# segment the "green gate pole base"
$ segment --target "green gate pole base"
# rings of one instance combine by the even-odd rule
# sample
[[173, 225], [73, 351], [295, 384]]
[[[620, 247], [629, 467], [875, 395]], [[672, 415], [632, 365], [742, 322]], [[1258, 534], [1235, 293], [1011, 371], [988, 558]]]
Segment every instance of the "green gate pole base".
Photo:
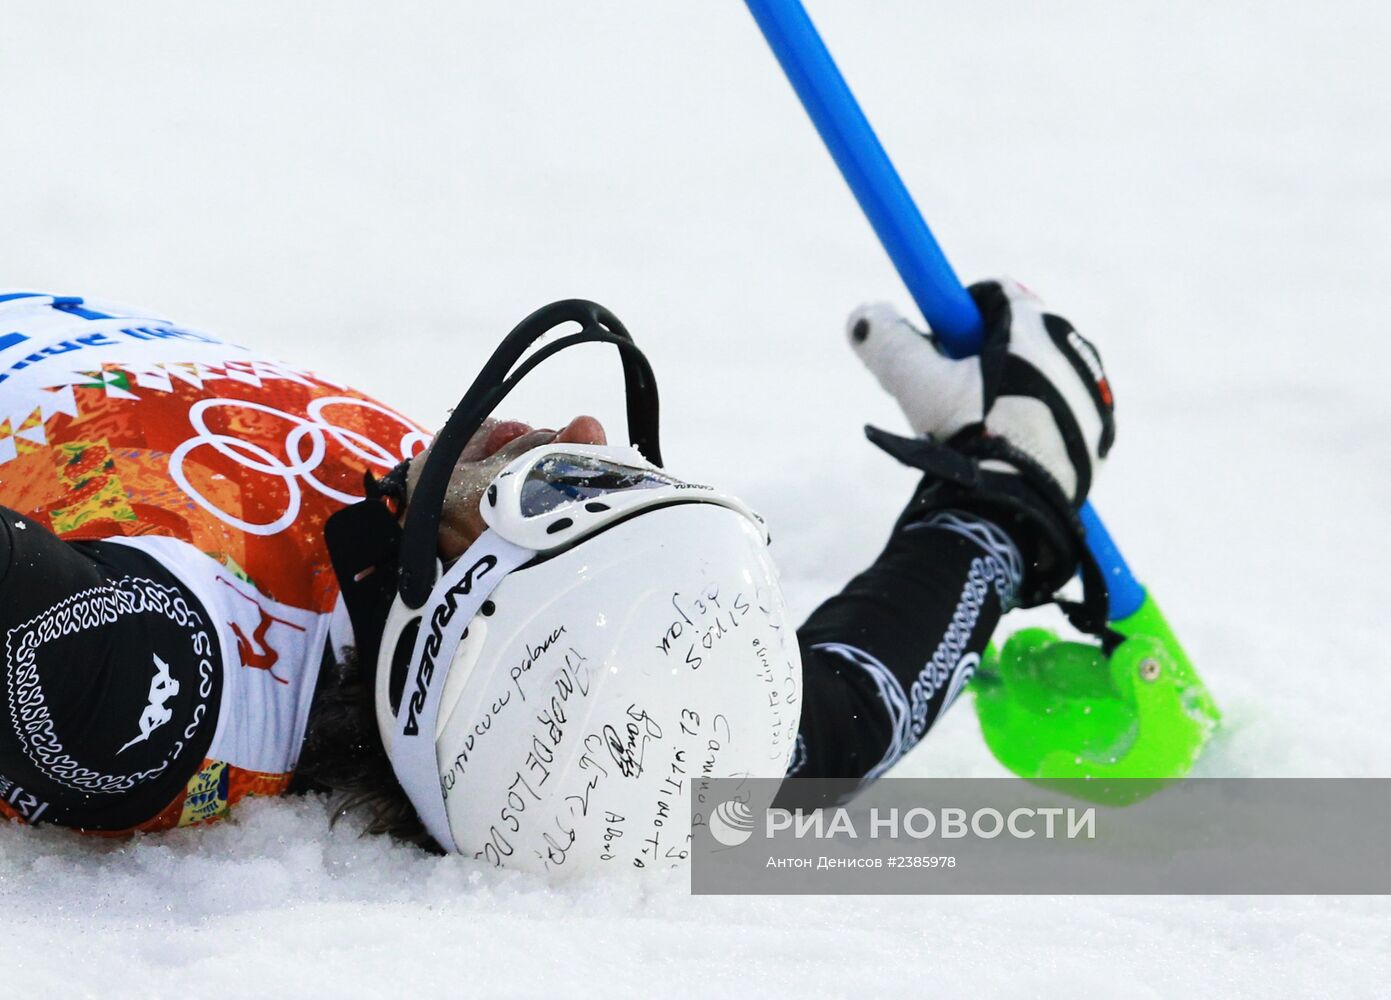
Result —
[[987, 745], [998, 760], [1016, 776], [1103, 805], [1126, 805], [1153, 793], [1162, 783], [1132, 779], [1176, 779], [1188, 773], [1220, 720], [1220, 713], [1152, 597], [1148, 596], [1139, 611], [1110, 625], [1126, 638], [1108, 658], [1094, 645], [1060, 640], [1046, 629], [1025, 629], [1010, 637], [998, 654], [990, 648], [972, 684], [978, 717]]

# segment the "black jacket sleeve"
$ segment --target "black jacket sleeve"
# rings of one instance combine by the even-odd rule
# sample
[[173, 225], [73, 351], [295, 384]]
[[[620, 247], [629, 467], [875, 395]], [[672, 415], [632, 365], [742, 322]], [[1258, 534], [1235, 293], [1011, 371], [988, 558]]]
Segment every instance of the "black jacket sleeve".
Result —
[[124, 830], [152, 818], [173, 801], [200, 765], [215, 730], [222, 671], [214, 625], [202, 605], [181, 583], [145, 553], [118, 543], [67, 543], [27, 518], [0, 506], [0, 642], [3, 646], [3, 674], [0, 678], [0, 798], [19, 819], [97, 830]]
[[879, 776], [913, 747], [957, 696], [974, 671], [1001, 615], [1013, 604], [1023, 576], [1023, 560], [1013, 540], [992, 521], [958, 510], [916, 512], [910, 507], [878, 559], [838, 594], [821, 605], [798, 632], [803, 662], [803, 712], [797, 748], [788, 775], [802, 778], [871, 779]]

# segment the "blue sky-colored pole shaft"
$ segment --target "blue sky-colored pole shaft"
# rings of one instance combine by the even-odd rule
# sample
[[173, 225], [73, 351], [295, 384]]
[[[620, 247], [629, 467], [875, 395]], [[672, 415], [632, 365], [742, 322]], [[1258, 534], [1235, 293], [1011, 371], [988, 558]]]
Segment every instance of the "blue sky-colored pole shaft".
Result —
[[[939, 246], [799, 0], [746, 0], [749, 8], [807, 112], [926, 321], [949, 353], [959, 358], [980, 352], [982, 333], [979, 313]], [[1138, 610], [1146, 597], [1144, 587], [1137, 581], [1090, 502], [1082, 510], [1088, 545], [1100, 564], [1109, 586], [1109, 619], [1121, 620]]]

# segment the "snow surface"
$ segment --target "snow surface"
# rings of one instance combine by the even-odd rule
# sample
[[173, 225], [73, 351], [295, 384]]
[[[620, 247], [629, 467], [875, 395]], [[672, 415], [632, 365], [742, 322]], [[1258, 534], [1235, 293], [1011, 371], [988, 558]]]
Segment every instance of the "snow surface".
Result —
[[[639, 336], [663, 379], [668, 461], [676, 471], [729, 484], [769, 517], [795, 605], [805, 611], [873, 556], [912, 479], [859, 439], [862, 422], [900, 423], [840, 339], [841, 316], [862, 298], [906, 299], [740, 3], [552, 3], [46, 3], [8, 7], [0, 40], [0, 283], [140, 302], [360, 385], [427, 421], [440, 421], [497, 337], [542, 301], [578, 294], [610, 304]], [[1379, 2], [861, 2], [814, 0], [810, 7], [962, 275], [1008, 272], [1028, 282], [1101, 344], [1120, 399], [1120, 445], [1096, 495], [1099, 507], [1178, 627], [1228, 720], [1198, 769], [1205, 775], [1384, 776], [1391, 772], [1391, 675], [1382, 652], [1391, 494], [1385, 275], [1391, 271], [1391, 156], [1385, 51], [1391, 8]], [[1385, 996], [1391, 911], [1384, 898], [689, 898], [680, 879], [549, 885], [329, 829], [321, 801], [252, 802], [224, 825], [111, 844], [48, 830], [0, 829], [0, 966], [9, 993], [72, 996], [957, 996]], [[585, 410], [622, 425], [610, 357], [599, 349], [519, 396], [513, 413], [552, 423]], [[910, 775], [999, 775], [967, 709], [957, 709], [900, 768]]]

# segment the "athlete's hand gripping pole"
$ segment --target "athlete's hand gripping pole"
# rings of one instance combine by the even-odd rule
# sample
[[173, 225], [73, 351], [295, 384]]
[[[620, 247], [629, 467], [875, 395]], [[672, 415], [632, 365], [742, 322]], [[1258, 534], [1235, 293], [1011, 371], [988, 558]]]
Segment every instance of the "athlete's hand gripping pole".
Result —
[[[1178, 777], [1188, 771], [1220, 715], [1155, 601], [1138, 582], [1090, 502], [1080, 509], [1088, 545], [1107, 581], [1110, 629], [1130, 639], [1114, 652], [1104, 692], [1094, 683], [1080, 683], [1081, 672], [1099, 674], [1095, 656], [1078, 655], [1077, 643], [1042, 643], [1035, 631], [1026, 643], [1007, 643], [1000, 668], [978, 686], [978, 710], [986, 740], [997, 757], [1014, 772], [1031, 779]], [[948, 353], [962, 358], [980, 352], [984, 327], [978, 309], [949, 264], [799, 0], [746, 0], [749, 8], [807, 112], [927, 322]], [[1091, 726], [1092, 706], [1098, 697], [1116, 700], [1139, 725]]]

